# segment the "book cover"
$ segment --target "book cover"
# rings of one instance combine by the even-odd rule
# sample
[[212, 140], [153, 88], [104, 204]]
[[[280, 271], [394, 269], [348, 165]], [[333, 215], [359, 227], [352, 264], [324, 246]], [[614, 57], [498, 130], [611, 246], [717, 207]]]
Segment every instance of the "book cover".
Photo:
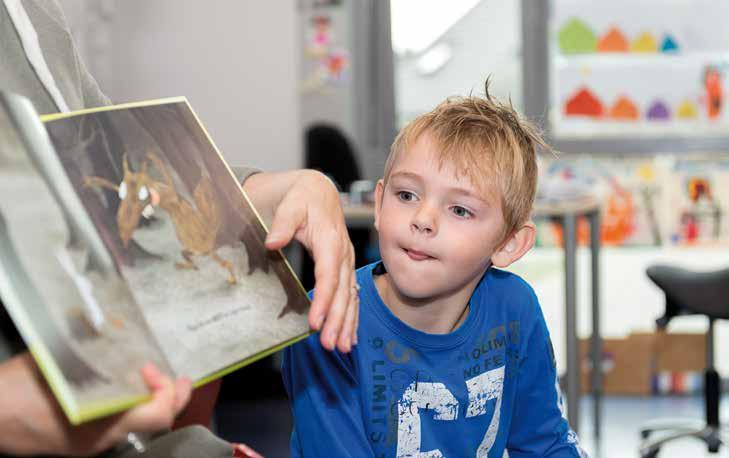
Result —
[[75, 424], [123, 410], [145, 399], [147, 392], [138, 371], [147, 360], [174, 376], [189, 376], [197, 387], [307, 336], [309, 299], [282, 254], [264, 249], [266, 229], [236, 178], [184, 97], [107, 107], [38, 118], [30, 103], [21, 97], [4, 94], [0, 98], [0, 222], [0, 295], [70, 421]]

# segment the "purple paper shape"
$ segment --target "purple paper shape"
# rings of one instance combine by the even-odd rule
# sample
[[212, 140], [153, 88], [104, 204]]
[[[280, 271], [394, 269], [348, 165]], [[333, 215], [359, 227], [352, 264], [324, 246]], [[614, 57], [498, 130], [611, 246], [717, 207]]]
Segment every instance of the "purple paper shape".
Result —
[[647, 113], [647, 118], [651, 120], [667, 120], [670, 118], [670, 114], [668, 106], [660, 100], [653, 103], [650, 107]]

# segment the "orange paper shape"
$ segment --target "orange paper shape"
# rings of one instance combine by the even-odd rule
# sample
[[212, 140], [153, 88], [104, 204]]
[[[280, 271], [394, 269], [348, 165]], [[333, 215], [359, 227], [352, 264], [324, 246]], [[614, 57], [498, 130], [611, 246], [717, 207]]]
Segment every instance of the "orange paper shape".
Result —
[[565, 114], [569, 116], [580, 116], [599, 117], [603, 116], [605, 110], [601, 101], [587, 88], [582, 88], [571, 98], [566, 102], [564, 109]]
[[656, 39], [652, 34], [648, 32], [643, 32], [631, 45], [631, 51], [636, 52], [650, 53], [654, 52], [658, 52], [658, 43]]
[[612, 26], [606, 34], [602, 36], [598, 42], [597, 47], [598, 52], [629, 52], [629, 43], [626, 37], [617, 27]]
[[640, 115], [639, 110], [635, 103], [625, 96], [620, 96], [609, 110], [609, 117], [620, 120], [637, 120]]

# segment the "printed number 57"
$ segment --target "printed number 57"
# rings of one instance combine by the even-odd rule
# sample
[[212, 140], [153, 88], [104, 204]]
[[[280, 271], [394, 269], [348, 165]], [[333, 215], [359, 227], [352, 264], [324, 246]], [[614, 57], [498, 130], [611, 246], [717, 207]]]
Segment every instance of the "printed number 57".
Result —
[[[398, 404], [398, 429], [397, 458], [442, 458], [443, 454], [437, 449], [424, 452], [420, 450], [421, 443], [420, 410], [434, 410], [433, 419], [438, 420], [457, 420], [459, 408], [458, 402], [449, 390], [441, 383], [417, 383], [413, 382], [405, 391]], [[486, 402], [496, 398], [495, 410], [490, 423], [479, 446], [476, 454], [477, 458], [485, 458], [493, 445], [498, 431], [503, 388], [504, 366], [481, 374], [466, 381], [469, 397], [469, 403], [466, 412], [466, 418], [484, 415], [486, 411]]]

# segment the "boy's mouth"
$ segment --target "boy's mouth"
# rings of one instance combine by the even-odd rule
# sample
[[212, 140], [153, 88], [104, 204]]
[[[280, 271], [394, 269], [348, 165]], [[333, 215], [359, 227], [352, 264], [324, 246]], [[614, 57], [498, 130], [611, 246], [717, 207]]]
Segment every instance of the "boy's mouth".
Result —
[[426, 253], [417, 250], [404, 248], [403, 249], [410, 258], [416, 261], [422, 261], [431, 259], [435, 259], [433, 257]]

